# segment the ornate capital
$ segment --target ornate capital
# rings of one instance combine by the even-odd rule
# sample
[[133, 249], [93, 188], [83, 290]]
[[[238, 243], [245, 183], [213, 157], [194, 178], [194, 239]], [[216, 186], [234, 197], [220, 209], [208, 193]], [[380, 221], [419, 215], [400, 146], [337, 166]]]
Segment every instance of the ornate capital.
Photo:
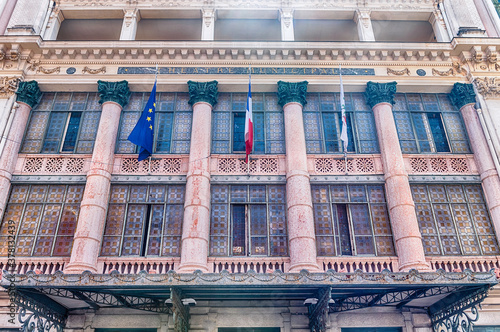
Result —
[[476, 104], [475, 93], [472, 84], [462, 83], [455, 83], [453, 88], [449, 95], [452, 102], [455, 106], [459, 109], [468, 104]]
[[499, 98], [500, 96], [500, 81], [496, 82], [496, 77], [485, 77], [483, 78], [477, 78], [474, 80], [474, 84], [475, 84], [478, 91], [483, 97], [488, 98]]
[[378, 104], [384, 102], [389, 103], [394, 106], [394, 96], [396, 92], [397, 88], [396, 89], [397, 82], [382, 83], [378, 83], [369, 81], [365, 92], [365, 97], [368, 104], [371, 108]]
[[18, 86], [20, 79], [19, 77], [10, 77], [2, 76], [4, 77], [0, 77], [0, 98], [10, 98], [15, 92]]
[[295, 102], [300, 103], [304, 107], [307, 103], [306, 99], [307, 87], [308, 83], [307, 81], [297, 82], [290, 82], [278, 81], [278, 104], [282, 107], [288, 103]]
[[125, 80], [117, 82], [107, 82], [99, 80], [98, 83], [98, 90], [100, 98], [99, 103], [102, 104], [105, 102], [111, 101], [117, 103], [123, 107], [125, 107], [128, 103], [131, 93], [128, 86], [128, 82]]
[[196, 104], [198, 102], [204, 102], [209, 103], [213, 108], [217, 104], [218, 92], [218, 82], [214, 80], [209, 82], [200, 82], [188, 81], [189, 93], [190, 97], [189, 104], [192, 105]]
[[22, 82], [19, 83], [19, 87], [16, 93], [18, 102], [22, 102], [28, 105], [32, 108], [37, 104], [40, 99], [42, 93], [41, 92], [36, 81], [32, 80], [34, 81]]

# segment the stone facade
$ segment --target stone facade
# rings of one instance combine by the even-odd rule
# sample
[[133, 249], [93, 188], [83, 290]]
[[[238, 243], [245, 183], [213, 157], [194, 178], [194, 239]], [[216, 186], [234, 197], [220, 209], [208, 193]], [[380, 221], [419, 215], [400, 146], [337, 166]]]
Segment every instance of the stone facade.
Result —
[[[0, 243], [9, 243], [0, 253], [0, 269], [18, 275], [20, 293], [31, 287], [24, 280], [32, 280], [41, 294], [59, 304], [45, 310], [63, 311], [65, 330], [79, 332], [107, 329], [133, 329], [226, 332], [223, 328], [249, 328], [257, 332], [328, 331], [354, 331], [348, 328], [381, 328], [390, 331], [431, 331], [437, 328], [431, 302], [413, 306], [402, 300], [400, 306], [383, 304], [380, 284], [365, 286], [376, 294], [365, 307], [343, 311], [341, 288], [354, 297], [354, 289], [376, 279], [398, 284], [398, 295], [414, 281], [429, 283], [421, 272], [442, 287], [475, 273], [500, 276], [500, 134], [500, 95], [498, 85], [500, 20], [489, 0], [399, 1], [196, 1], [68, 0], [50, 1], [0, 0], [0, 134]], [[135, 146], [126, 140], [143, 109], [155, 79], [157, 84], [154, 155], [138, 162]], [[497, 285], [490, 290], [475, 326], [500, 327], [500, 305]], [[254, 151], [245, 163], [243, 129], [250, 78], [255, 132]], [[61, 288], [66, 276], [78, 278], [80, 288], [96, 278], [109, 288], [85, 288], [78, 293]], [[10, 323], [9, 306], [13, 298], [0, 297], [0, 329], [19, 328], [20, 322]], [[344, 85], [349, 148], [343, 151], [340, 74]], [[116, 296], [123, 282], [138, 287], [151, 281], [153, 286]], [[254, 288], [230, 283], [242, 280], [275, 284]], [[199, 283], [180, 290], [175, 282], [191, 279]], [[187, 308], [188, 294], [199, 296], [194, 307]], [[337, 288], [334, 279], [354, 282]], [[333, 286], [315, 289], [326, 278]], [[102, 293], [118, 302], [103, 303]], [[398, 275], [408, 283], [400, 286]], [[283, 286], [292, 278], [298, 283]]]

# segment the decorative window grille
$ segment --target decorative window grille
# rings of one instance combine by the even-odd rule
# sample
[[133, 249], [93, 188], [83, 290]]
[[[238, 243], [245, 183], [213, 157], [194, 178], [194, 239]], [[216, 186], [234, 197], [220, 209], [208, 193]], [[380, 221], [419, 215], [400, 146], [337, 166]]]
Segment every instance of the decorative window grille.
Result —
[[55, 93], [44, 93], [40, 102], [31, 112], [30, 120], [25, 135], [21, 149], [21, 153], [48, 153], [52, 154], [63, 153], [83, 153], [87, 154], [92, 153], [95, 139], [97, 133], [101, 112], [101, 107], [98, 102], [99, 98], [97, 93], [76, 93], [59, 92]]
[[[70, 256], [75, 231], [84, 189], [84, 185], [13, 185], [0, 230], [0, 243], [6, 244], [10, 236], [15, 236], [16, 240], [15, 247], [15, 255], [20, 256]], [[0, 256], [7, 256], [7, 245], [1, 245], [0, 250]]]
[[451, 103], [446, 94], [396, 94], [393, 112], [399, 137], [401, 148], [403, 153], [455, 153], [460, 154], [467, 153], [471, 153], [466, 132], [460, 112]]
[[[244, 153], [245, 151], [244, 133], [245, 117], [247, 97], [247, 93], [220, 93], [218, 100], [213, 112], [212, 133], [212, 153], [217, 154]], [[276, 94], [260, 93], [252, 93], [252, 102], [254, 137], [254, 144], [253, 153], [258, 154], [285, 154], [284, 120], [283, 113], [278, 104]]]
[[383, 185], [312, 185], [312, 191], [317, 249], [318, 256], [365, 255], [387, 256], [395, 254], [392, 235], [384, 192]]
[[421, 234], [426, 255], [498, 255], [500, 251], [480, 185], [437, 185], [412, 185], [411, 187]]
[[286, 256], [288, 252], [287, 247], [286, 208], [285, 186], [281, 185], [212, 185], [211, 191], [210, 256]]
[[101, 256], [180, 256], [180, 245], [184, 205], [185, 185], [111, 185], [110, 201], [101, 252]]
[[[191, 130], [192, 122], [192, 111], [191, 107], [188, 103], [190, 96], [186, 93], [158, 93], [156, 100], [154, 145], [154, 153], [169, 154], [188, 154], [190, 147]], [[122, 112], [120, 130], [118, 135], [116, 153], [137, 153], [139, 148], [128, 140], [128, 137], [135, 126], [148, 100], [150, 93], [132, 93], [129, 102]]]
[[[340, 103], [340, 93], [307, 93], [307, 103], [303, 109], [303, 113], [307, 153], [313, 154], [326, 153], [343, 153], [343, 145], [340, 138], [342, 126]], [[355, 153], [378, 153], [379, 150], [373, 113], [367, 105], [363, 94], [357, 93], [346, 93], [345, 99], [348, 140], [348, 152]]]

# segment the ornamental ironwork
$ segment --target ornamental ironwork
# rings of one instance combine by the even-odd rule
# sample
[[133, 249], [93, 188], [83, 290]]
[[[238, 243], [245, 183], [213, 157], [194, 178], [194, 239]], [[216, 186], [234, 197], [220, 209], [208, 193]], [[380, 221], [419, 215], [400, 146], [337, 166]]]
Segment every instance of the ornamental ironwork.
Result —
[[318, 295], [318, 303], [314, 304], [308, 306], [310, 332], [326, 332], [326, 323], [327, 319], [328, 309], [329, 302], [331, 298], [331, 287], [327, 288], [321, 288]]
[[65, 308], [53, 302], [54, 305], [49, 305], [43, 304], [17, 291], [10, 299], [21, 308], [19, 309], [18, 319], [21, 324], [21, 332], [62, 332], [65, 324], [67, 314]]

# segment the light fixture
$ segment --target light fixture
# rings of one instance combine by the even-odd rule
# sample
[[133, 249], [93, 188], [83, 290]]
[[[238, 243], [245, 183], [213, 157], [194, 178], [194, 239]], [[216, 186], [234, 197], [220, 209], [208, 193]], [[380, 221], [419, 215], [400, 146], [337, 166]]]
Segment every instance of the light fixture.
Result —
[[318, 300], [317, 298], [307, 298], [304, 302], [303, 304], [307, 306], [313, 305], [317, 304]]
[[195, 306], [196, 304], [196, 300], [192, 298], [185, 298], [181, 300], [183, 305], [185, 306], [189, 305], [187, 306]]
[[336, 303], [334, 299], [330, 298], [328, 302], [328, 305], [334, 305]]

